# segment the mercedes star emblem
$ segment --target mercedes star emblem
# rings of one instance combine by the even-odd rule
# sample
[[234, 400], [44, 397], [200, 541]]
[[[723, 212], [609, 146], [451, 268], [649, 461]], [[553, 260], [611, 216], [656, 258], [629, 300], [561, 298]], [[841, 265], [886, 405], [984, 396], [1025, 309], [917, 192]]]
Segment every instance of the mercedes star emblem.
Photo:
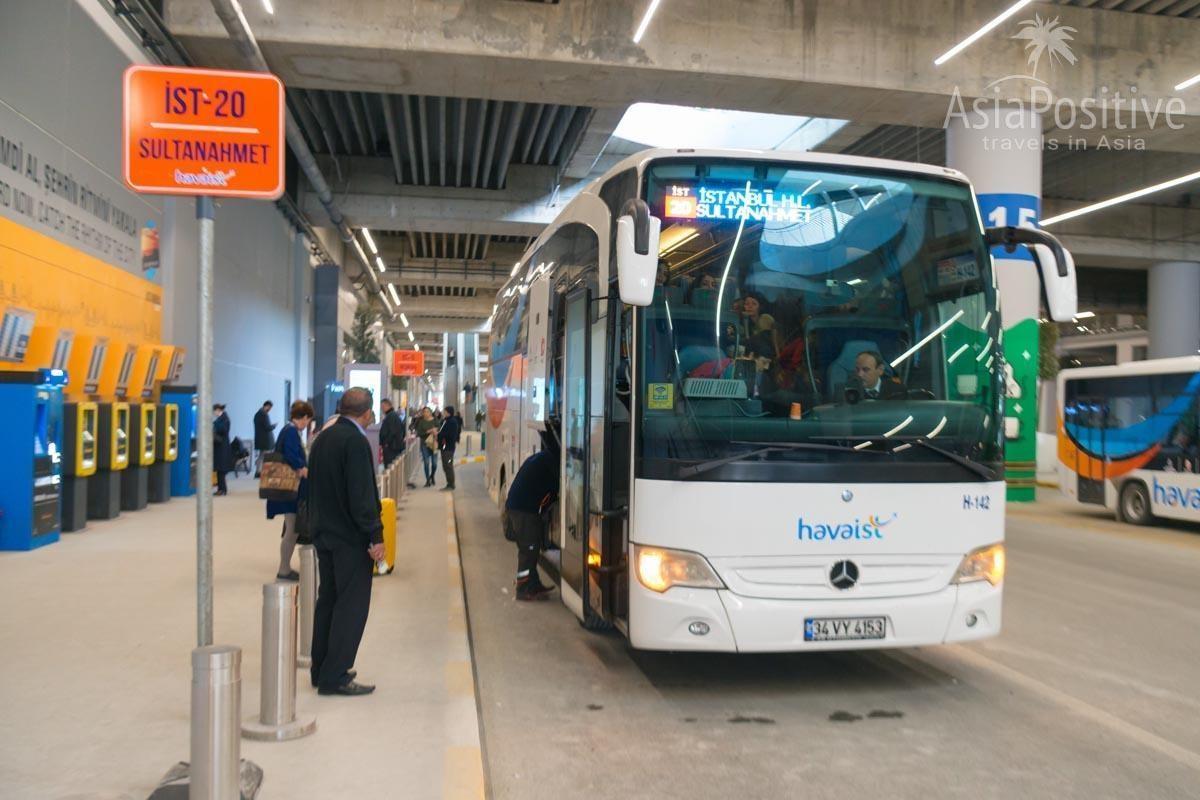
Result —
[[856, 585], [859, 575], [859, 570], [856, 564], [852, 561], [844, 560], [834, 564], [830, 573], [830, 580], [833, 586], [840, 590], [847, 590]]

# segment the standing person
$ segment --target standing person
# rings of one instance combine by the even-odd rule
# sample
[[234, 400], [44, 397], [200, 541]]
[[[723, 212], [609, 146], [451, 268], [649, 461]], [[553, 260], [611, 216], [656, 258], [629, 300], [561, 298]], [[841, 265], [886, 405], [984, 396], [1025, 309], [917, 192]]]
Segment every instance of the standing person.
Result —
[[439, 426], [433, 415], [432, 410], [427, 406], [421, 410], [421, 415], [416, 422], [415, 429], [420, 442], [420, 446], [426, 481], [424, 485], [430, 487], [435, 485], [437, 466], [437, 433]]
[[282, 513], [284, 520], [283, 532], [280, 548], [280, 562], [276, 577], [281, 580], [297, 581], [300, 575], [291, 568], [291, 560], [298, 538], [297, 519], [299, 503], [307, 499], [307, 460], [301, 432], [307, 430], [315, 415], [313, 408], [309, 403], [300, 400], [293, 402], [289, 414], [290, 422], [279, 435], [275, 448], [282, 456], [284, 461], [301, 477], [296, 500], [287, 501], [268, 500], [266, 504], [266, 516], [270, 520]]
[[374, 691], [375, 686], [356, 683], [353, 668], [369, 612], [373, 563], [384, 557], [381, 511], [371, 447], [364, 431], [371, 418], [373, 401], [370, 391], [357, 387], [349, 389], [340, 400], [338, 421], [315, 438], [309, 458], [309, 525], [318, 554], [319, 588], [314, 618], [310, 676], [321, 695], [364, 695]]
[[453, 491], [455, 487], [454, 459], [456, 446], [460, 439], [462, 431], [462, 417], [456, 413], [453, 406], [446, 406], [445, 415], [437, 435], [437, 442], [441, 455], [442, 466], [446, 477], [446, 485], [442, 491]]
[[404, 453], [405, 447], [405, 425], [389, 399], [381, 399], [381, 409], [383, 416], [379, 432], [379, 439], [384, 466], [389, 467], [393, 461]]
[[231, 425], [230, 420], [225, 410], [226, 406], [220, 402], [213, 405], [213, 469], [216, 475], [217, 483], [216, 496], [222, 496], [227, 495], [227, 484], [226, 477], [227, 473], [233, 470], [234, 462], [233, 451], [230, 436]]
[[542, 442], [542, 450], [529, 457], [520, 467], [509, 489], [505, 505], [507, 530], [505, 536], [516, 543], [518, 552], [516, 580], [516, 599], [522, 601], [543, 600], [553, 589], [542, 584], [538, 569], [538, 559], [544, 538], [543, 515], [556, 499], [559, 491], [560, 461], [558, 442], [552, 430], [540, 431]]
[[254, 416], [254, 447], [256, 451], [254, 478], [260, 478], [262, 462], [265, 453], [273, 449], [275, 445], [273, 432], [277, 424], [270, 422], [269, 414], [273, 406], [272, 401], [266, 400]]

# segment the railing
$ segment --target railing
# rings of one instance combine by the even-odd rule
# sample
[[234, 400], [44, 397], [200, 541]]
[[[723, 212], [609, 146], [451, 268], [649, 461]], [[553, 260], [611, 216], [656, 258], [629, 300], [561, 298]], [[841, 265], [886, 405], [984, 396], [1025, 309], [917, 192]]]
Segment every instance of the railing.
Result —
[[389, 465], [382, 470], [378, 477], [380, 498], [392, 498], [398, 505], [409, 490], [410, 478], [414, 470], [420, 468], [420, 441], [415, 437], [409, 437], [406, 441], [405, 451]]

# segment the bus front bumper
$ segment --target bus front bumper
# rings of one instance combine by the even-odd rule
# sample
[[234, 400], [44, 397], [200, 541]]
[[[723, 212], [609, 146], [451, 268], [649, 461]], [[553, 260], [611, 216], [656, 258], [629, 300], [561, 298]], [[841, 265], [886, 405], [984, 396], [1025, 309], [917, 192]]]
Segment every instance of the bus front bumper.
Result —
[[[833, 600], [786, 600], [745, 597], [726, 589], [698, 589], [675, 587], [661, 594], [647, 589], [634, 580], [630, 584], [630, 640], [634, 648], [652, 650], [729, 652], [790, 652], [908, 647], [968, 641], [996, 636], [1000, 631], [1002, 588], [983, 581], [948, 586], [936, 592], [912, 596], [884, 598], [840, 598]], [[886, 633], [883, 639], [805, 641], [806, 619], [843, 619], [856, 617], [886, 617]]]

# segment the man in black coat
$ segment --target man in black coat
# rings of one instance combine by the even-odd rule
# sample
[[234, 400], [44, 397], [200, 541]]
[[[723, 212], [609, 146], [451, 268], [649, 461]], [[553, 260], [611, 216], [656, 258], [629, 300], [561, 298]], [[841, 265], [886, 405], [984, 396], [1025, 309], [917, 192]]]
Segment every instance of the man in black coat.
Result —
[[908, 389], [896, 379], [888, 379], [885, 374], [887, 365], [880, 352], [867, 350], [861, 353], [855, 359], [855, 376], [860, 384], [862, 399], [869, 401], [906, 399]]
[[273, 449], [275, 444], [275, 438], [273, 432], [276, 425], [270, 421], [269, 414], [274, 404], [268, 399], [254, 415], [254, 447], [256, 451], [255, 470], [255, 478], [259, 478], [264, 454]]
[[383, 414], [379, 432], [379, 440], [385, 467], [390, 465], [398, 457], [403, 454], [405, 447], [405, 425], [389, 399], [381, 399], [381, 410]]
[[316, 437], [309, 455], [308, 495], [309, 527], [318, 556], [319, 586], [313, 629], [311, 679], [320, 694], [360, 695], [372, 693], [374, 686], [356, 683], [353, 667], [369, 612], [373, 563], [384, 557], [381, 511], [371, 447], [364, 432], [372, 416], [373, 398], [368, 390], [355, 387], [345, 392], [339, 405], [340, 418]]
[[223, 403], [214, 403], [213, 408], [213, 468], [216, 478], [216, 495], [222, 496], [227, 494], [227, 485], [226, 476], [228, 472], [233, 471], [235, 463], [230, 435], [231, 424]]
[[441, 459], [446, 481], [443, 491], [451, 491], [455, 489], [454, 457], [457, 444], [460, 440], [462, 429], [462, 418], [456, 414], [453, 406], [445, 406], [445, 415], [437, 436], [438, 445], [441, 452]]

